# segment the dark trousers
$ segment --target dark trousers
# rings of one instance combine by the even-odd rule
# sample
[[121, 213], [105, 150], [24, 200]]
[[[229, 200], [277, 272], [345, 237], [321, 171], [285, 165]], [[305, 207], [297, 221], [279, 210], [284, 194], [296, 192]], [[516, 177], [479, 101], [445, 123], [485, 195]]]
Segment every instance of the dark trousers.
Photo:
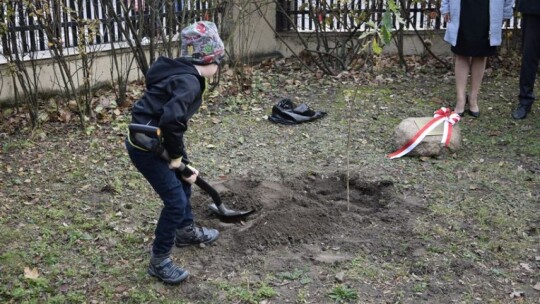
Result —
[[193, 223], [193, 216], [190, 202], [191, 190], [191, 185], [184, 181], [180, 180], [174, 172], [168, 168], [168, 163], [155, 154], [150, 152], [146, 152], [136, 148], [126, 141], [126, 147], [131, 160], [137, 169], [147, 180], [163, 201], [164, 206], [161, 212], [155, 232], [155, 238], [152, 250], [155, 255], [159, 255], [166, 254], [170, 252], [174, 244], [176, 229], [184, 227]]
[[522, 33], [523, 37], [522, 46], [522, 59], [520, 77], [520, 87], [519, 100], [520, 104], [527, 106], [531, 106], [535, 100], [534, 91], [534, 85], [539, 65], [540, 57], [540, 15], [523, 14], [522, 19]]

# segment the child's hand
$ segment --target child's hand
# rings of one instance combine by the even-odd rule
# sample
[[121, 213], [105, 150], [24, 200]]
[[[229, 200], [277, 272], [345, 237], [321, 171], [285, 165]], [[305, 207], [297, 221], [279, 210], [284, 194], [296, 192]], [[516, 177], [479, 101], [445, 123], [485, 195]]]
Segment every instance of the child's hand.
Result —
[[196, 169], [190, 166], [186, 166], [194, 173], [192, 175], [188, 177], [182, 176], [182, 179], [187, 182], [191, 184], [194, 184], [199, 174], [199, 171]]

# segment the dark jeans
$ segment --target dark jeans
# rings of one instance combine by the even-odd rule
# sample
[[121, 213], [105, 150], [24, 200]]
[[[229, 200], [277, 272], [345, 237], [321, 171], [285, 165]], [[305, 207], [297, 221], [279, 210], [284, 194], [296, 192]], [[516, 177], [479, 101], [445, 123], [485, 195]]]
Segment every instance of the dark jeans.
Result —
[[153, 188], [159, 195], [162, 200], [164, 205], [159, 218], [155, 232], [155, 238], [152, 251], [157, 255], [169, 253], [174, 245], [175, 233], [177, 228], [184, 227], [193, 223], [193, 216], [190, 202], [191, 190], [191, 185], [188, 183], [179, 179], [174, 172], [168, 168], [168, 163], [155, 154], [150, 152], [146, 152], [133, 147], [126, 139], [126, 147], [131, 160], [136, 167], [148, 181]]
[[520, 104], [527, 106], [531, 106], [535, 99], [533, 91], [540, 60], [540, 15], [523, 14], [522, 19], [522, 33], [523, 37], [522, 52], [522, 59], [520, 77], [520, 87], [519, 100]]

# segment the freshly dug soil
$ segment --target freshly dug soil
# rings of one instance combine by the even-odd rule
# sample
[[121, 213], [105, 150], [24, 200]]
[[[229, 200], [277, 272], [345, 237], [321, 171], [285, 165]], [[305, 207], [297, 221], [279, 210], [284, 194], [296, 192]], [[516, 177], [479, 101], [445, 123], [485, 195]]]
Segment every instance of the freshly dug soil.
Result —
[[[194, 270], [191, 282], [198, 286], [197, 282], [207, 276], [205, 272], [218, 273], [225, 277], [246, 269], [257, 269], [261, 272], [282, 272], [287, 269], [298, 269], [309, 268], [314, 274], [326, 272], [325, 268], [352, 261], [360, 251], [381, 255], [385, 252], [394, 252], [390, 260], [398, 256], [405, 258], [423, 246], [412, 237], [412, 221], [425, 209], [419, 201], [411, 197], [405, 199], [396, 193], [393, 182], [382, 179], [377, 181], [353, 172], [349, 178], [345, 172], [336, 172], [332, 174], [303, 173], [280, 182], [261, 179], [230, 178], [213, 184], [224, 203], [230, 209], [247, 211], [255, 208], [255, 213], [243, 218], [224, 218], [213, 214], [207, 206], [212, 201], [201, 189], [195, 190], [192, 202], [199, 224], [220, 229], [220, 238], [215, 244], [204, 249], [204, 253], [198, 248], [188, 249], [188, 268]], [[186, 249], [178, 249], [173, 253], [183, 258], [186, 254]], [[291, 292], [290, 298], [294, 298], [294, 290], [280, 289], [280, 294]], [[313, 282], [323, 288], [323, 282]], [[200, 295], [193, 298], [199, 300]]]
[[[224, 241], [234, 252], [241, 254], [251, 250], [267, 251], [282, 247], [296, 247], [305, 244], [324, 244], [354, 249], [363, 236], [362, 228], [382, 218], [389, 221], [389, 214], [401, 214], [411, 208], [395, 195], [392, 182], [386, 181], [366, 182], [356, 175], [350, 179], [348, 192], [346, 177], [343, 173], [330, 176], [311, 174], [294, 178], [281, 183], [262, 180], [250, 180], [234, 179], [223, 181], [215, 186], [219, 191], [222, 199], [228, 208], [239, 210], [255, 209], [255, 213], [232, 225], [225, 225]], [[213, 215], [203, 208], [206, 204], [205, 197], [199, 191], [192, 200], [197, 212], [204, 214], [199, 220], [209, 222]], [[223, 221], [230, 222], [230, 219], [224, 218]]]

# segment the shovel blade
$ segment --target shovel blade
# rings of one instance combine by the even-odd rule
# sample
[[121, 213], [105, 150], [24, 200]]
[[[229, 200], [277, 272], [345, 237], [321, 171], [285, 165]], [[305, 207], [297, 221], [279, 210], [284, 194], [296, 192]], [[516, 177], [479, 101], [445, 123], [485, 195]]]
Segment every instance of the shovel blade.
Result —
[[211, 209], [212, 213], [213, 212], [219, 216], [224, 217], [244, 217], [249, 215], [255, 212], [255, 210], [243, 211], [233, 210], [226, 208], [222, 203], [219, 207], [214, 203], [212, 203], [207, 206]]

